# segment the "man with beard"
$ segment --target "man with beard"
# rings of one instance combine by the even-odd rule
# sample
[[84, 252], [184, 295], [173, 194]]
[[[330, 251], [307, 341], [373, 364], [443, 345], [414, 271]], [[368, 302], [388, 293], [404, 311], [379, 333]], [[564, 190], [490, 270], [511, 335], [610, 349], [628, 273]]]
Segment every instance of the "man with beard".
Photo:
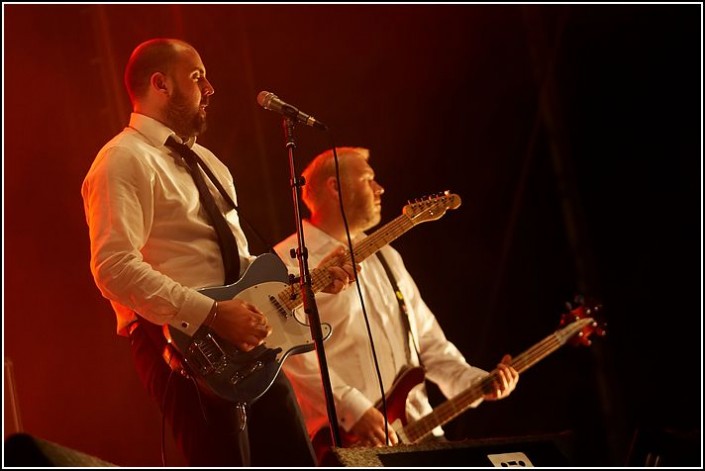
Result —
[[[402, 368], [423, 366], [427, 379], [436, 383], [447, 397], [452, 398], [489, 373], [467, 363], [456, 347], [447, 340], [435, 317], [423, 300], [413, 279], [405, 268], [400, 254], [387, 244], [379, 250], [383, 257], [371, 256], [360, 262], [361, 269], [358, 276], [363, 301], [362, 305], [356, 290], [350, 289], [336, 296], [322, 295], [316, 299], [321, 322], [331, 324], [332, 334], [324, 345], [343, 445], [381, 446], [400, 442], [391, 425], [387, 442], [384, 416], [375, 405], [382, 397], [362, 309], [363, 304], [368, 316], [381, 378], [386, 395]], [[310, 218], [304, 221], [305, 242], [311, 264], [321, 259], [327, 251], [347, 245], [346, 227], [341, 213], [339, 197], [341, 197], [352, 244], [366, 237], [365, 231], [377, 225], [381, 218], [381, 199], [384, 189], [375, 179], [375, 172], [369, 164], [369, 149], [355, 147], [336, 148], [339, 160], [339, 189], [333, 152], [329, 150], [315, 157], [302, 173], [306, 183], [302, 191], [302, 198], [310, 213]], [[316, 353], [306, 353], [288, 359], [283, 368], [293, 385], [320, 461], [326, 463], [324, 457], [331, 439]], [[518, 382], [518, 372], [508, 364], [511, 358], [506, 354], [496, 369], [496, 379], [489, 381], [489, 388], [483, 390], [486, 401], [507, 398]], [[418, 383], [400, 403], [408, 421], [413, 422], [433, 411], [422, 383]], [[295, 233], [274, 247], [281, 258], [295, 264], [287, 255], [299, 242]], [[432, 434], [441, 438], [444, 431], [438, 426]], [[391, 276], [398, 287], [396, 295]], [[391, 277], [382, 264], [387, 264]], [[477, 407], [481, 398], [471, 405]]]
[[[267, 318], [254, 304], [235, 298], [216, 302], [197, 289], [234, 283], [253, 261], [235, 209], [237, 199], [233, 180], [226, 166], [195, 140], [206, 129], [206, 108], [214, 91], [198, 52], [182, 40], [159, 38], [140, 43], [129, 59], [123, 78], [134, 109], [127, 127], [100, 149], [83, 183], [82, 191], [91, 244], [91, 268], [96, 284], [113, 306], [117, 319], [117, 334], [130, 337], [132, 355], [141, 381], [161, 409], [189, 465], [219, 467], [244, 465], [271, 466], [315, 466], [315, 460], [289, 381], [280, 373], [265, 394], [244, 410], [217, 396], [199, 391], [193, 379], [174, 373], [162, 357], [167, 345], [164, 333], [171, 329], [191, 337], [201, 329], [209, 329], [242, 352], [252, 352], [273, 332]], [[355, 273], [348, 261], [328, 269], [333, 280], [325, 291], [337, 294]]]

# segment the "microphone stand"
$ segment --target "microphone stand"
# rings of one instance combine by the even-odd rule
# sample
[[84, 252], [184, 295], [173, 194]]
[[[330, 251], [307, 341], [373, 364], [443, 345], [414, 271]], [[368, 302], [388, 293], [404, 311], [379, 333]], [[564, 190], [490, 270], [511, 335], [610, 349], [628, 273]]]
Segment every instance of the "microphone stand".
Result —
[[312, 286], [312, 282], [308, 264], [308, 252], [305, 246], [303, 227], [299, 201], [300, 189], [305, 183], [304, 179], [296, 176], [294, 161], [293, 150], [296, 146], [294, 139], [294, 119], [285, 116], [282, 123], [285, 136], [285, 145], [288, 151], [291, 179], [291, 184], [298, 242], [298, 248], [295, 254], [291, 253], [292, 258], [296, 257], [299, 263], [300, 283], [304, 311], [308, 316], [311, 332], [318, 358], [331, 433], [333, 446], [341, 447], [341, 442], [330, 377], [323, 345], [323, 337], [321, 323]]

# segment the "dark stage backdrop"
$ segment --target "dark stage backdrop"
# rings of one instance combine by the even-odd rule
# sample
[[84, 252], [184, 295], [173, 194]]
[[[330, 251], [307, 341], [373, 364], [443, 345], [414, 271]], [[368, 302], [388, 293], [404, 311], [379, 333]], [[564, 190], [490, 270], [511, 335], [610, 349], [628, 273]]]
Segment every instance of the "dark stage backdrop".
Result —
[[[462, 197], [463, 205], [435, 222], [423, 224], [394, 242], [448, 336], [475, 365], [491, 370], [504, 352], [518, 354], [556, 329], [565, 302], [580, 292], [602, 301], [608, 333], [588, 348], [564, 347], [525, 373], [511, 398], [469, 411], [445, 427], [450, 438], [522, 437], [570, 431], [575, 439], [573, 454], [577, 465], [619, 465], [626, 462], [633, 433], [643, 429], [699, 431], [702, 418], [701, 173], [701, 5], [4, 5], [3, 9], [4, 131], [4, 355], [14, 363], [14, 380], [23, 431], [123, 466], [160, 466], [160, 416], [133, 372], [127, 340], [115, 335], [114, 313], [95, 287], [89, 271], [89, 246], [80, 192], [83, 178], [99, 148], [128, 122], [129, 104], [122, 85], [122, 69], [134, 45], [153, 36], [182, 37], [200, 51], [215, 91], [209, 110], [209, 129], [201, 141], [223, 159], [234, 175], [243, 215], [265, 240], [248, 233], [255, 254], [294, 231], [288, 160], [279, 115], [259, 108], [255, 100], [259, 91], [268, 90], [328, 124], [330, 133], [297, 126], [296, 169], [332, 143], [369, 147], [379, 182], [385, 187], [383, 223], [398, 216], [407, 200], [448, 189]], [[167, 433], [167, 465], [182, 463]], [[272, 451], [282, 439], [272, 421]], [[17, 427], [5, 420], [5, 435]]]

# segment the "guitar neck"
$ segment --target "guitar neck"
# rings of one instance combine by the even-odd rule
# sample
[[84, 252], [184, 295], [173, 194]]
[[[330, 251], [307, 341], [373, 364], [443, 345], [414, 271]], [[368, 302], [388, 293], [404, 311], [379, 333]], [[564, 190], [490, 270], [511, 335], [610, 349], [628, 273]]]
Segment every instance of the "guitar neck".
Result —
[[[496, 370], [470, 387], [451, 399], [434, 408], [432, 412], [415, 422], [411, 423], [404, 428], [404, 433], [409, 443], [415, 443], [430, 434], [435, 427], [442, 426], [470, 408], [471, 404], [483, 397], [484, 395], [493, 391], [493, 384], [497, 374]], [[559, 348], [571, 337], [589, 323], [594, 321], [590, 318], [585, 318], [566, 327], [548, 336], [513, 359], [510, 364], [518, 373], [522, 373]]]
[[[410, 218], [402, 214], [379, 229], [372, 234], [365, 238], [353, 247], [353, 254], [356, 263], [360, 263], [383, 247], [401, 236], [415, 225]], [[336, 265], [340, 262], [334, 259], [325, 264], [311, 271], [311, 275], [312, 289], [314, 293], [319, 292], [331, 283], [333, 279], [328, 270], [329, 267]], [[280, 292], [278, 296], [280, 302], [290, 310], [292, 310], [299, 306], [302, 302], [299, 295], [299, 285], [291, 285]]]

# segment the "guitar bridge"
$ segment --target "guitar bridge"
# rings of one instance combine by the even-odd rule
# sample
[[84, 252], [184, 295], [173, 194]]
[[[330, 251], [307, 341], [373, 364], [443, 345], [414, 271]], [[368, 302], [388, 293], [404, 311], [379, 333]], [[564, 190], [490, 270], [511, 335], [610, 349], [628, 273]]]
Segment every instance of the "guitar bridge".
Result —
[[204, 336], [193, 341], [189, 346], [186, 358], [192, 368], [196, 369], [201, 375], [209, 375], [213, 373], [222, 373], [229, 365], [229, 360], [227, 354], [212, 335], [209, 333]]

